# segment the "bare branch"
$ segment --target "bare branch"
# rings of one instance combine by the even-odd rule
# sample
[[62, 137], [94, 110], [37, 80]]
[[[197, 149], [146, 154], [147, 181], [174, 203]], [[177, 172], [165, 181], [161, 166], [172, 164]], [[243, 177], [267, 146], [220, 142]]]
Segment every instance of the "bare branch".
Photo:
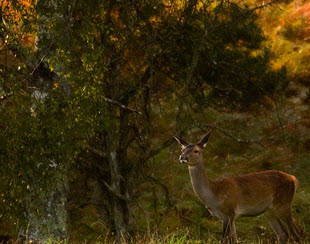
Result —
[[173, 137], [170, 138], [157, 147], [149, 151], [145, 156], [146, 157], [143, 157], [145, 160], [146, 161], [151, 158], [158, 154], [159, 153], [164, 149], [170, 146], [174, 141]]
[[130, 108], [119, 102], [106, 97], [103, 99], [107, 102], [120, 107], [122, 109], [126, 110], [130, 112], [136, 113], [140, 115], [142, 115], [142, 113], [141, 112], [134, 109]]
[[105, 158], [106, 156], [106, 154], [101, 150], [97, 149], [93, 147], [88, 144], [86, 146], [88, 150], [95, 154], [96, 155], [102, 158]]
[[209, 125], [197, 125], [200, 129], [205, 130], [206, 128], [210, 128], [215, 129], [219, 131], [223, 134], [235, 140], [240, 143], [242, 143], [253, 144], [253, 143], [258, 145], [266, 149], [266, 148], [261, 142], [262, 139], [254, 140], [252, 140], [242, 139], [235, 136], [223, 129], [215, 125], [211, 125], [207, 124]]
[[173, 207], [173, 205], [170, 194], [168, 187], [158, 179], [149, 175], [145, 173], [143, 168], [142, 166], [141, 173], [142, 171], [142, 176], [147, 180], [153, 185], [159, 185], [162, 189], [164, 193], [165, 199], [166, 205], [167, 203], [168, 208]]
[[[130, 201], [130, 198], [126, 197], [126, 196], [115, 191], [112, 186], [111, 186], [104, 180], [102, 178], [99, 174], [100, 169], [99, 168], [99, 167], [93, 164], [89, 167], [88, 164], [88, 162], [81, 157], [79, 157], [79, 159], [83, 164], [88, 166], [89, 168], [87, 169], [91, 169], [93, 171], [94, 175], [97, 175], [100, 182], [102, 184], [108, 189], [108, 191], [118, 198], [122, 200], [129, 201]], [[104, 157], [103, 153], [101, 151], [89, 146], [88, 145], [88, 149], [92, 151], [94, 153], [100, 156]]]
[[253, 12], [259, 9], [261, 9], [267, 7], [280, 1], [281, 0], [271, 0], [270, 2], [263, 4], [260, 5], [260, 6], [250, 9], [250, 12]]
[[131, 200], [127, 197], [115, 191], [108, 183], [103, 180], [101, 180], [101, 181], [110, 192], [117, 197], [122, 200], [128, 201]]
[[43, 55], [43, 56], [37, 64], [29, 75], [25, 80], [28, 80], [35, 72], [43, 62], [47, 55], [49, 50], [44, 54], [46, 55]]

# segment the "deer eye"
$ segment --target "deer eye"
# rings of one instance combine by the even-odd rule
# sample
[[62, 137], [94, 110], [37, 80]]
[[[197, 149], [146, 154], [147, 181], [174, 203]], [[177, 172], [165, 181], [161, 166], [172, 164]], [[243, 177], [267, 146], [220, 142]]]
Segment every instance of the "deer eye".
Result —
[[198, 150], [194, 150], [194, 153], [198, 153]]

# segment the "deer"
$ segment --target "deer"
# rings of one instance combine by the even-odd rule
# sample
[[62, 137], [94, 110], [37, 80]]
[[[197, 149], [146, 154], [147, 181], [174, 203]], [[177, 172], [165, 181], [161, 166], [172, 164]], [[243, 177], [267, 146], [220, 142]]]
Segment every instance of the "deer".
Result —
[[264, 214], [266, 217], [276, 236], [278, 244], [286, 244], [291, 235], [297, 243], [301, 243], [301, 232], [294, 222], [291, 213], [291, 207], [298, 181], [294, 176], [278, 170], [269, 170], [246, 174], [233, 177], [227, 177], [216, 180], [209, 179], [206, 174], [203, 157], [203, 150], [206, 146], [211, 133], [210, 131], [196, 144], [187, 143], [182, 137], [173, 136], [182, 148], [179, 159], [181, 163], [187, 164], [191, 182], [195, 194], [208, 209], [212, 215], [222, 221], [222, 237], [221, 244], [232, 243], [237, 243], [237, 234], [235, 226], [235, 219], [242, 216], [253, 217]]

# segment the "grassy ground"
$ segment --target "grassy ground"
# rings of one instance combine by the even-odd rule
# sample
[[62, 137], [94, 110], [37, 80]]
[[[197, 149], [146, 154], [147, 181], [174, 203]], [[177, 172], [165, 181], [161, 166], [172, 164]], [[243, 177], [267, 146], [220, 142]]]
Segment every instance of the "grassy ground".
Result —
[[[172, 229], [173, 227], [173, 222], [169, 218], [177, 222], [177, 219], [167, 215], [163, 221], [165, 228], [157, 229], [151, 229], [141, 230], [141, 234], [138, 234], [135, 239], [122, 243], [125, 244], [215, 244], [220, 243], [221, 233], [221, 222], [217, 219], [205, 217], [205, 206], [200, 207], [203, 209], [201, 211], [198, 201], [192, 211], [200, 216], [190, 215], [191, 220], [197, 219], [196, 225], [186, 227], [186, 224], [181, 225], [177, 228]], [[276, 243], [275, 239], [275, 235], [269, 226], [265, 215], [255, 217], [237, 218], [236, 225], [239, 243], [244, 244], [272, 244]], [[310, 244], [310, 185], [305, 183], [300, 182], [292, 207], [292, 212], [296, 223], [302, 228], [304, 233], [303, 240], [304, 244]], [[85, 244], [116, 244], [112, 237], [106, 234], [102, 235], [103, 231], [97, 231], [97, 238], [94, 232], [89, 235], [78, 230], [80, 232], [80, 236], [78, 240], [62, 241], [58, 242], [52, 239], [45, 243], [58, 244]], [[12, 244], [23, 243], [20, 241], [11, 241]], [[77, 233], [70, 233], [78, 237]], [[170, 228], [165, 229], [168, 225]], [[143, 226], [141, 223], [139, 226]]]
[[[127, 241], [123, 241], [122, 244], [220, 244], [220, 225], [218, 231], [218, 232], [214, 234], [210, 233], [202, 240], [196, 239], [193, 237], [188, 229], [181, 229], [173, 233], [164, 235], [160, 234], [156, 231], [145, 234], [137, 235], [134, 239]], [[236, 224], [239, 238], [238, 239], [238, 244], [274, 244], [276, 243], [274, 234], [271, 230], [266, 224], [263, 216], [258, 218], [247, 218], [239, 219]], [[74, 243], [83, 244], [118, 244], [110, 236], [106, 235], [102, 235], [93, 240], [77, 241], [56, 241], [51, 239], [43, 244], [76, 244]], [[307, 229], [304, 229], [303, 244], [310, 244], [310, 235]], [[12, 244], [29, 243], [33, 243], [29, 240], [16, 240], [8, 242]], [[288, 243], [294, 243], [293, 241]]]
[[[167, 216], [163, 222], [165, 228], [140, 230], [142, 232], [132, 240], [122, 243], [125, 244], [215, 244], [220, 243], [221, 233], [221, 223], [219, 220], [212, 218], [205, 218], [204, 206], [200, 207], [204, 210], [200, 209], [199, 203], [195, 203], [196, 208], [192, 209], [194, 213], [199, 214], [199, 216], [190, 215], [192, 216], [188, 217], [194, 220], [197, 218], [196, 225], [180, 224], [178, 228], [173, 228], [173, 222], [168, 219], [172, 219], [177, 223], [177, 219]], [[269, 226], [265, 215], [255, 217], [237, 218], [236, 225], [239, 243], [244, 244], [275, 244], [275, 235]], [[304, 244], [310, 244], [310, 185], [301, 183], [297, 191], [292, 208], [292, 212], [296, 223], [302, 228], [304, 233], [303, 240]], [[88, 235], [78, 230], [79, 234], [75, 232], [70, 234], [75, 236], [76, 240], [64, 241], [59, 242], [52, 239], [45, 243], [56, 244], [87, 244], [117, 244], [110, 235], [104, 234], [103, 230]], [[24, 243], [21, 241], [15, 240], [10, 243], [14, 244]], [[170, 228], [166, 228], [168, 225]]]
[[[188, 233], [183, 234], [177, 233], [170, 234], [166, 236], [160, 236], [154, 233], [150, 235], [138, 236], [136, 240], [127, 241], [122, 244], [216, 244], [220, 243], [220, 240], [212, 236], [211, 236], [205, 240], [198, 240], [192, 239]], [[238, 241], [239, 244], [272, 244], [276, 243], [275, 238], [267, 233], [266, 236], [262, 235], [263, 236], [256, 236], [256, 240], [252, 240], [240, 238]], [[106, 240], [108, 239], [102, 240], [104, 239], [98, 239], [97, 244], [101, 243], [105, 244], [116, 243]], [[310, 243], [310, 239], [308, 235], [302, 243], [306, 244]], [[293, 241], [288, 243], [294, 243]]]

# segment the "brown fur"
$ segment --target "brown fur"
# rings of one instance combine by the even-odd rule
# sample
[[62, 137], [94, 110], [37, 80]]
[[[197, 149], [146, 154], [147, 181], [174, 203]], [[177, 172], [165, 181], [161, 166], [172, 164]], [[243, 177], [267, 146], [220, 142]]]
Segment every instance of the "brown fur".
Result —
[[228, 177], [217, 180], [211, 180], [206, 177], [203, 161], [202, 150], [206, 145], [210, 135], [210, 131], [201, 141], [196, 144], [188, 144], [182, 139], [174, 137], [182, 147], [182, 153], [180, 157], [180, 161], [188, 164], [190, 176], [194, 191], [198, 197], [210, 210], [214, 215], [222, 220], [223, 224], [223, 232], [222, 243], [237, 243], [237, 236], [234, 221], [238, 216], [255, 216], [265, 214], [276, 235], [279, 244], [286, 244], [290, 233], [297, 243], [301, 243], [300, 237], [301, 233], [291, 217], [291, 206], [297, 186], [297, 179], [292, 175], [276, 170], [271, 170], [248, 174], [232, 177]]

